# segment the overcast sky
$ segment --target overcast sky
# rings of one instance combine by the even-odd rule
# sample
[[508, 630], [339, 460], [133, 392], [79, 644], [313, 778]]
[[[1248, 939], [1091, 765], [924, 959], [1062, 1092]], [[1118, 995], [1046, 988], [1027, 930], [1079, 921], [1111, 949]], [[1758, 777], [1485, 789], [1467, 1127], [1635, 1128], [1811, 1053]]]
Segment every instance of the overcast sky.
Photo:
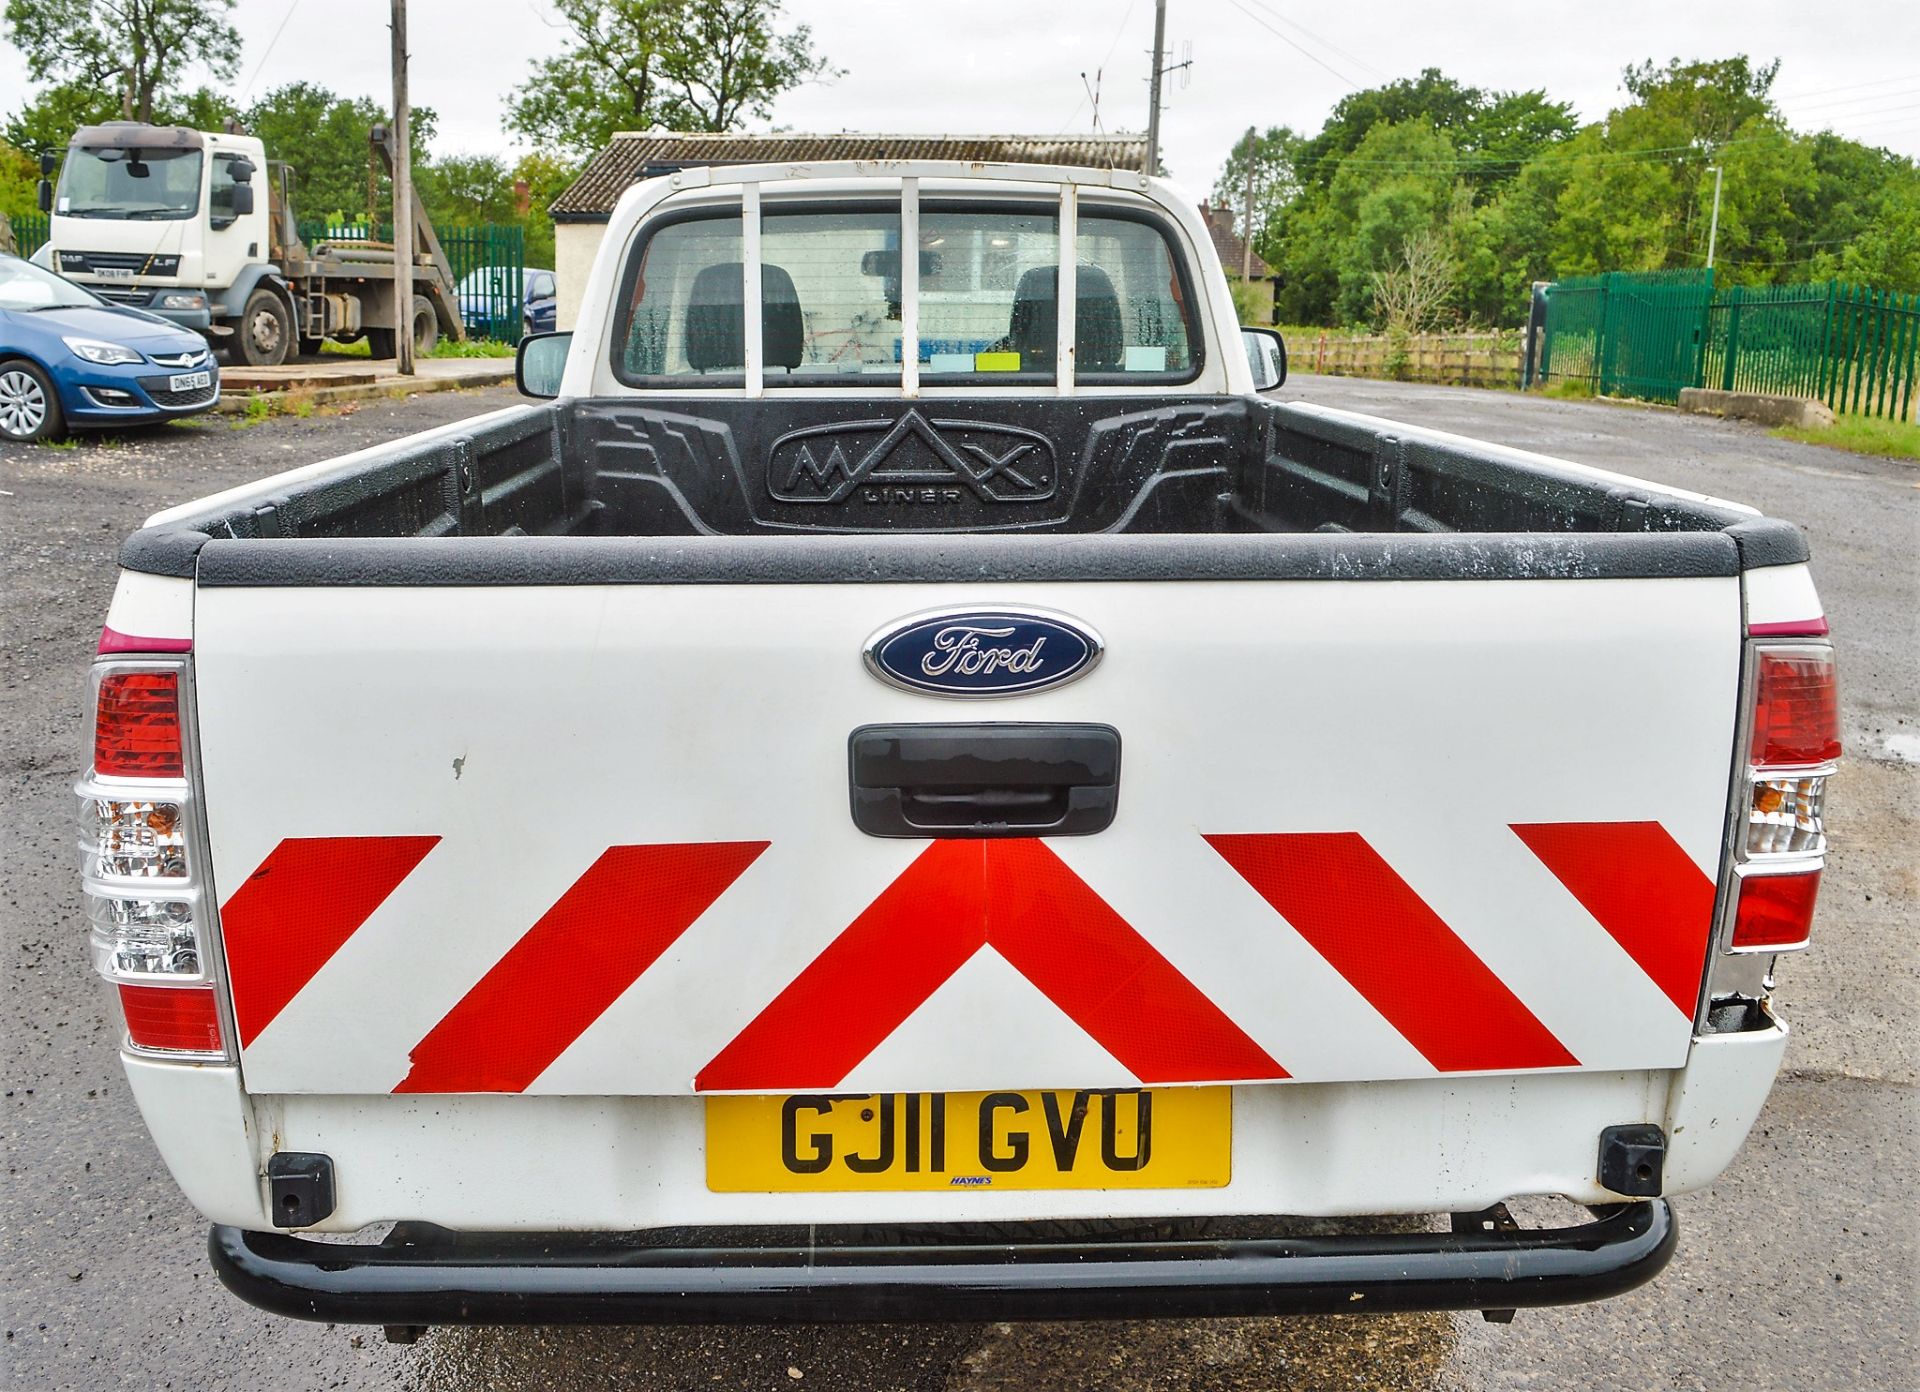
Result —
[[[1828, 6], [1797, 0], [1613, 0], [1576, 8], [1533, 0], [1359, 0], [1170, 0], [1167, 32], [1172, 62], [1191, 44], [1192, 70], [1169, 80], [1164, 117], [1164, 163], [1198, 195], [1209, 188], [1227, 150], [1249, 124], [1315, 131], [1343, 93], [1436, 66], [1462, 82], [1494, 89], [1541, 88], [1592, 120], [1623, 100], [1619, 73], [1631, 61], [1747, 54], [1785, 59], [1775, 91], [1795, 128], [1825, 129], [1920, 157], [1920, 0], [1855, 0]], [[1093, 112], [1080, 75], [1104, 71], [1098, 112], [1105, 130], [1143, 130], [1155, 0], [786, 0], [789, 18], [812, 26], [819, 48], [846, 75], [782, 97], [770, 124], [803, 131], [1050, 134], [1091, 131]], [[545, 0], [409, 0], [414, 101], [438, 111], [440, 152], [503, 151], [502, 99], [525, 75], [528, 59], [558, 50], [564, 35]], [[388, 88], [387, 0], [240, 0], [234, 17], [245, 45], [235, 90], [243, 100], [295, 79], [380, 98]], [[24, 65], [12, 48], [0, 47], [0, 109], [17, 107], [26, 84]]]

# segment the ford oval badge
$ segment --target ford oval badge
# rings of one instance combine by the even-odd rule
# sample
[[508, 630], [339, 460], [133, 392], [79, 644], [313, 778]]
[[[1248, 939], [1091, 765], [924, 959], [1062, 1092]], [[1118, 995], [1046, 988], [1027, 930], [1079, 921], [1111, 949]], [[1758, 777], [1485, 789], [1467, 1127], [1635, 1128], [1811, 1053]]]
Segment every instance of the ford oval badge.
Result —
[[878, 678], [905, 689], [947, 697], [978, 698], [1030, 693], [1066, 683], [1086, 673], [1100, 658], [1104, 644], [1089, 627], [1064, 615], [1023, 608], [949, 609], [915, 616], [881, 630], [868, 640], [864, 653], [868, 667]]

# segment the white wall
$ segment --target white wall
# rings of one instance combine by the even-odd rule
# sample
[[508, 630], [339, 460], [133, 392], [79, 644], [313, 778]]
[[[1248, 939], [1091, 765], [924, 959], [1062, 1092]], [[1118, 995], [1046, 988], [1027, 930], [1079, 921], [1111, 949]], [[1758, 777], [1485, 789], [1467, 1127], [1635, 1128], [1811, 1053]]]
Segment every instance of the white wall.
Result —
[[557, 285], [556, 326], [562, 330], [571, 330], [576, 326], [586, 283], [606, 230], [605, 223], [556, 223], [555, 228], [555, 266]]

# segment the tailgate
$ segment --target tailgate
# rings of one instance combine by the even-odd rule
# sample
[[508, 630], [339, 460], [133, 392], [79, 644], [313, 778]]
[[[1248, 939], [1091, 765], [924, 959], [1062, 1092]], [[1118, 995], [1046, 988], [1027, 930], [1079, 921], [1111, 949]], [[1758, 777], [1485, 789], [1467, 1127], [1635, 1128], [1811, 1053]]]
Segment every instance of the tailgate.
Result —
[[[1683, 1065], [1711, 929], [1741, 667], [1739, 580], [1726, 579], [201, 588], [193, 644], [205, 798], [245, 1083], [254, 1093], [524, 1092], [591, 1095], [817, 1091], [910, 1092], [1267, 1080], [1340, 1081], [1563, 1069], [1634, 1071]], [[871, 837], [849, 815], [849, 737], [858, 726], [961, 721], [1102, 724], [1122, 741], [1116, 815], [1095, 835], [960, 840]], [[1105, 659], [1070, 686], [961, 703], [881, 683], [861, 663], [869, 635], [911, 615], [948, 606], [1037, 608], [1065, 614], [1105, 637]]]

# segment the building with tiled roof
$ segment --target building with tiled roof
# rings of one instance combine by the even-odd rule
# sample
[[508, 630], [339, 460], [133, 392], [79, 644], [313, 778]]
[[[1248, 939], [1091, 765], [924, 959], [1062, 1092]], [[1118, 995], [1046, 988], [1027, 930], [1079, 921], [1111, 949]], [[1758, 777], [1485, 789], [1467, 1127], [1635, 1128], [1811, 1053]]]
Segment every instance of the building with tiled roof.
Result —
[[1097, 168], [1143, 169], [1146, 155], [1145, 138], [1128, 135], [1080, 135], [1076, 136], [696, 133], [618, 133], [549, 208], [555, 227], [559, 325], [570, 328], [575, 321], [583, 287], [616, 201], [633, 183], [686, 168], [707, 165], [852, 160], [952, 160], [1063, 165]]

